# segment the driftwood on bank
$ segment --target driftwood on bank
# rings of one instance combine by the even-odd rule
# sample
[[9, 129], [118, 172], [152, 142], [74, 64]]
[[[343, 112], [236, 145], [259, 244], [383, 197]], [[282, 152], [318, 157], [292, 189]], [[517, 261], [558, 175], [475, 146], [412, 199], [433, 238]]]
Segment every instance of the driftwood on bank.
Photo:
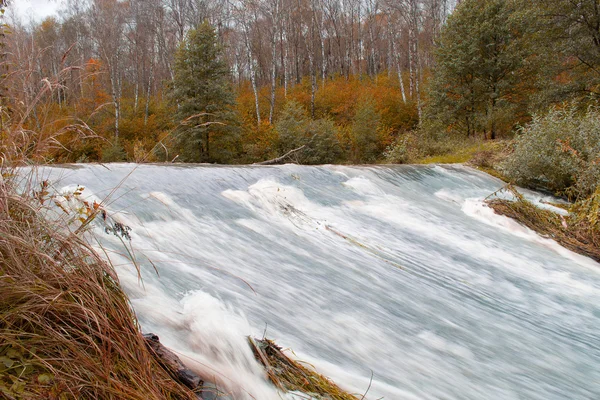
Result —
[[293, 149], [289, 151], [283, 155], [272, 159], [261, 162], [254, 163], [253, 165], [274, 165], [282, 163], [293, 155], [300, 152], [308, 147], [312, 142], [316, 136], [316, 134], [310, 138], [308, 142], [301, 146], [297, 148]]
[[292, 156], [292, 155], [301, 151], [307, 147], [307, 145], [306, 144], [294, 149], [293, 149], [281, 156], [273, 159], [264, 161], [262, 162], [255, 163], [252, 165], [274, 165], [279, 164], [286, 160], [288, 158]]
[[151, 333], [143, 335], [147, 345], [153, 355], [165, 370], [168, 371], [172, 378], [176, 381], [191, 389], [195, 393], [197, 400], [233, 400], [229, 395], [221, 390], [217, 385], [202, 378], [193, 371], [187, 368], [177, 355], [160, 343], [159, 337]]
[[185, 366], [179, 358], [178, 356], [161, 344], [157, 335], [151, 333], [149, 334], [143, 334], [147, 345], [161, 364], [173, 377], [176, 380], [187, 387], [193, 390], [201, 389], [204, 381], [196, 374]]
[[[329, 379], [319, 374], [309, 366], [293, 360], [284, 354], [281, 348], [272, 341], [267, 339], [255, 339], [248, 337], [249, 343], [255, 357], [264, 368], [270, 381], [280, 390], [284, 392], [296, 391], [320, 398], [332, 400], [357, 400], [361, 398], [344, 391]], [[186, 367], [177, 355], [160, 343], [159, 337], [153, 333], [143, 335], [149, 349], [159, 363], [175, 380], [189, 388], [194, 392], [199, 400], [233, 400], [228, 394], [221, 391], [216, 385], [205, 381], [194, 372]]]

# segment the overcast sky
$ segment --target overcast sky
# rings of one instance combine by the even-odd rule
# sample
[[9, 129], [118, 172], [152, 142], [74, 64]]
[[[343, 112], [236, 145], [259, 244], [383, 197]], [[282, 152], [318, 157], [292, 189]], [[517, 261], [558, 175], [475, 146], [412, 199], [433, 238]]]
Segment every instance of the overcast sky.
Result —
[[29, 20], [31, 16], [38, 21], [50, 15], [55, 15], [56, 11], [59, 7], [61, 2], [60, 0], [12, 0], [9, 5], [9, 9], [13, 9], [25, 21]]

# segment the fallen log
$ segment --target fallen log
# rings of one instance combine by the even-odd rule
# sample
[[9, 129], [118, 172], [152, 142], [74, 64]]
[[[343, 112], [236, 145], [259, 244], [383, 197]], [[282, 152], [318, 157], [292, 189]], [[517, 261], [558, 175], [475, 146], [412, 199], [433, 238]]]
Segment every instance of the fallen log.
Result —
[[184, 365], [177, 355], [160, 343], [159, 337], [156, 335], [151, 333], [143, 335], [148, 347], [162, 366], [172, 375], [174, 379], [189, 388], [195, 391], [201, 389], [203, 384], [203, 380], [199, 376]]
[[293, 149], [281, 156], [273, 159], [264, 161], [262, 162], [255, 163], [252, 165], [275, 165], [283, 162], [283, 161], [291, 156], [296, 153], [301, 151], [307, 147], [307, 145], [306, 144], [294, 149]]
[[279, 164], [281, 163], [294, 154], [299, 152], [303, 150], [309, 146], [312, 142], [316, 136], [316, 134], [311, 137], [309, 141], [303, 145], [297, 148], [293, 149], [289, 151], [283, 155], [272, 159], [261, 162], [255, 163], [252, 165], [272, 165]]

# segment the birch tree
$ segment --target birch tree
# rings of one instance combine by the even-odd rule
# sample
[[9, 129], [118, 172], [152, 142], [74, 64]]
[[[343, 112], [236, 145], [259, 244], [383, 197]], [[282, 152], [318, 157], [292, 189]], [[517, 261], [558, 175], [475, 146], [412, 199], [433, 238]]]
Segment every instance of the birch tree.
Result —
[[121, 101], [123, 82], [124, 34], [123, 36], [126, 20], [126, 3], [121, 3], [116, 0], [94, 0], [90, 9], [91, 16], [90, 21], [91, 32], [99, 55], [106, 68], [107, 73], [110, 84], [110, 91], [114, 108], [114, 136], [115, 142], [118, 142], [119, 136], [119, 126], [121, 115]]

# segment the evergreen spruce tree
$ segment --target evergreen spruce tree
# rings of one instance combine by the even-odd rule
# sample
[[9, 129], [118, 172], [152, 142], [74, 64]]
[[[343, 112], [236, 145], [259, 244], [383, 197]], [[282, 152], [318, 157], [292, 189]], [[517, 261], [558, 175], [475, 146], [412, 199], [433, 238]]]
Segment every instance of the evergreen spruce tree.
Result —
[[181, 161], [194, 162], [207, 162], [230, 163], [234, 161], [239, 149], [240, 125], [235, 109], [235, 97], [229, 82], [229, 70], [222, 56], [222, 48], [218, 43], [214, 29], [205, 21], [197, 29], [189, 31], [185, 39], [180, 45], [175, 57], [174, 73], [175, 77], [171, 94], [172, 98], [177, 104], [176, 118], [181, 124], [176, 133], [175, 140], [175, 149], [179, 152]]

